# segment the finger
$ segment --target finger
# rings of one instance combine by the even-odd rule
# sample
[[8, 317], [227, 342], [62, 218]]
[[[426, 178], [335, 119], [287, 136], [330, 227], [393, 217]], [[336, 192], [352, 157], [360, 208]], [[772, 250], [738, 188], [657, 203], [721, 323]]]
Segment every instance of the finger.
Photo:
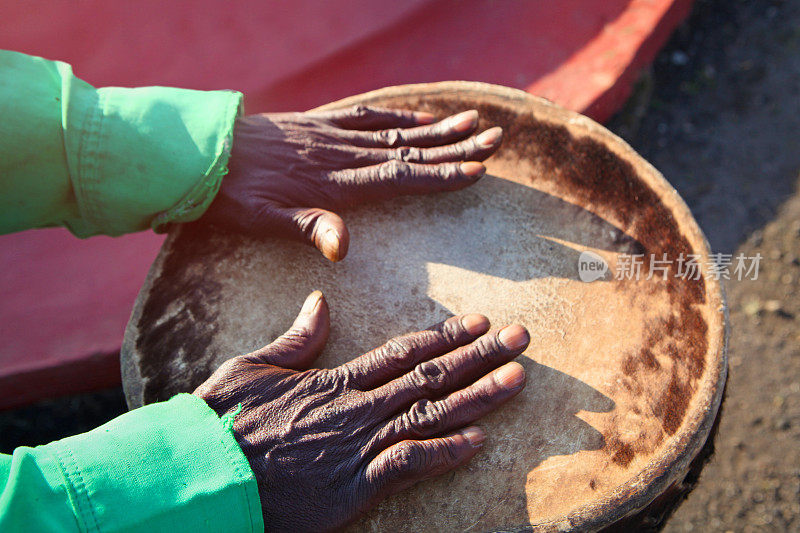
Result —
[[391, 198], [401, 195], [416, 194], [459, 190], [473, 184], [485, 174], [486, 168], [480, 163], [471, 161], [460, 163], [455, 162], [430, 165], [411, 163], [395, 160], [381, 164], [331, 173], [331, 179], [352, 186], [353, 196], [363, 201], [374, 201]]
[[370, 148], [395, 148], [403, 146], [416, 147], [429, 147], [452, 143], [463, 139], [474, 131], [478, 124], [478, 111], [471, 110], [454, 115], [434, 124], [411, 128], [403, 128], [399, 127], [372, 131], [349, 131], [341, 133], [342, 137], [349, 140], [353, 145]]
[[297, 370], [304, 370], [310, 368], [325, 346], [330, 330], [329, 308], [322, 292], [317, 290], [313, 292], [308, 296], [290, 329], [270, 344], [243, 357], [254, 363], [270, 364]]
[[387, 416], [406, 408], [414, 402], [423, 399], [432, 399], [466, 386], [521, 354], [528, 345], [530, 337], [527, 331], [521, 325], [511, 325], [499, 330], [491, 331], [470, 344], [456, 349], [442, 356], [421, 362], [414, 367], [412, 371], [372, 391], [375, 401]]
[[317, 248], [328, 259], [333, 262], [341, 261], [346, 255], [349, 245], [349, 232], [343, 220], [335, 213], [319, 208], [310, 208], [300, 207], [294, 208], [271, 205], [262, 212], [262, 218], [269, 219], [260, 221], [266, 226], [274, 229], [271, 231], [283, 237], [305, 242]]
[[518, 362], [510, 362], [480, 379], [472, 385], [453, 393], [441, 400], [435, 401], [424, 399], [413, 404], [408, 410], [391, 420], [384, 426], [378, 430], [376, 437], [373, 441], [377, 446], [387, 446], [404, 440], [425, 438], [469, 424], [495, 410], [518, 394], [525, 386], [525, 373], [523, 368]]
[[397, 160], [412, 163], [434, 164], [447, 162], [468, 161], [482, 161], [488, 158], [499, 148], [502, 137], [502, 128], [496, 127], [457, 143], [431, 148], [420, 148], [408, 146], [404, 146], [394, 149], [372, 149], [368, 151], [359, 153], [359, 160], [377, 163], [386, 161]]
[[397, 337], [383, 345], [341, 366], [341, 371], [348, 375], [355, 386], [363, 390], [367, 390], [378, 387], [395, 378], [404, 374], [421, 362], [448, 352], [472, 341], [489, 329], [489, 321], [485, 316], [478, 314], [468, 314], [450, 318], [425, 330]]
[[438, 438], [420, 441], [410, 440], [398, 443], [383, 451], [367, 465], [365, 476], [376, 499], [381, 498], [404, 489], [422, 480], [448, 472], [465, 464], [476, 455], [481, 448], [486, 435], [479, 427], [469, 427], [457, 433]]
[[406, 128], [434, 123], [435, 116], [426, 112], [376, 107], [361, 105], [357, 105], [346, 109], [323, 112], [313, 114], [329, 121], [340, 128], [349, 129], [375, 130], [389, 128]]

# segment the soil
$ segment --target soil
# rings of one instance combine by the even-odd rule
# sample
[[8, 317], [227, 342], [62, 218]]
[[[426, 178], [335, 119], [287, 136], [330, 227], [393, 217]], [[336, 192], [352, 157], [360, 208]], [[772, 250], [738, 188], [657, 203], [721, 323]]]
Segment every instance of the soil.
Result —
[[[715, 252], [762, 256], [758, 279], [726, 282], [731, 323], [729, 383], [714, 453], [695, 489], [667, 522], [665, 531], [800, 531], [800, 261], [800, 1], [697, 0], [691, 15], [643, 76], [627, 106], [608, 124], [665, 175], [689, 204]], [[0, 452], [7, 453], [19, 445], [35, 445], [89, 429], [126, 411], [121, 389], [46, 401], [26, 408], [0, 413]]]

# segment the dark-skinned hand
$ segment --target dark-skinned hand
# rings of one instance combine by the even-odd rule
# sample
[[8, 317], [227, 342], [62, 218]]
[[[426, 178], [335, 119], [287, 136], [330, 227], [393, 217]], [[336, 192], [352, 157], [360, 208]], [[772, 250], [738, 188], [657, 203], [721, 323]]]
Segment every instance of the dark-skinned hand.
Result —
[[284, 237], [304, 241], [318, 248], [331, 261], [341, 260], [346, 255], [349, 244], [349, 233], [341, 217], [332, 210], [407, 194], [420, 194], [461, 189], [477, 181], [486, 171], [480, 162], [489, 157], [500, 146], [502, 131], [498, 126], [473, 137], [478, 121], [478, 111], [466, 111], [433, 124], [434, 116], [428, 113], [357, 106], [342, 111], [248, 115], [236, 121], [228, 174], [222, 181], [220, 191], [203, 217], [224, 228], [256, 236]]
[[309, 369], [326, 342], [330, 326], [327, 302], [318, 290], [309, 295], [291, 329], [272, 343], [252, 353], [228, 360], [195, 393], [221, 415], [234, 411], [239, 403], [244, 407], [234, 420], [233, 432], [253, 470], [258, 483], [266, 530], [271, 531], [326, 531], [340, 528], [383, 498], [424, 479], [450, 471], [468, 462], [480, 450], [485, 434], [471, 423], [504, 404], [524, 388], [524, 368], [512, 360], [523, 352], [530, 339], [526, 330], [517, 324], [490, 331], [488, 318], [477, 314], [459, 315], [422, 331], [394, 338], [385, 344], [334, 369]]

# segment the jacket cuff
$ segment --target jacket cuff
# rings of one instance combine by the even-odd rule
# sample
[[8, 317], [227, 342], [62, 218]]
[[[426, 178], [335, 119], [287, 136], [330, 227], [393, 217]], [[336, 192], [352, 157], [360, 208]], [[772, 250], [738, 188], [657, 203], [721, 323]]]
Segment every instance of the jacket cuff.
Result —
[[263, 532], [263, 521], [257, 485], [249, 464], [231, 431], [232, 419], [220, 418], [201, 398], [188, 394], [180, 394], [166, 402], [148, 405], [125, 414], [94, 430], [37, 448], [38, 453], [46, 453], [55, 458], [65, 478], [71, 507], [83, 531], [145, 530], [178, 532], [230, 531]]
[[80, 211], [79, 219], [67, 221], [67, 225], [76, 235], [84, 237], [100, 233], [115, 235], [151, 228], [162, 231], [169, 222], [185, 222], [199, 218], [214, 198], [227, 168], [235, 119], [241, 113], [242, 94], [234, 91], [199, 91], [161, 87], [125, 88], [111, 87], [96, 89], [73, 76], [63, 86], [65, 106], [62, 120], [69, 174]]
[[216, 144], [214, 151], [214, 158], [210, 166], [205, 172], [203, 176], [179, 202], [169, 209], [158, 214], [151, 223], [152, 229], [158, 233], [166, 232], [170, 223], [189, 222], [198, 219], [206, 210], [218, 192], [223, 177], [228, 171], [227, 165], [230, 157], [235, 119], [243, 113], [242, 97], [241, 93], [229, 93], [228, 102], [220, 113]]

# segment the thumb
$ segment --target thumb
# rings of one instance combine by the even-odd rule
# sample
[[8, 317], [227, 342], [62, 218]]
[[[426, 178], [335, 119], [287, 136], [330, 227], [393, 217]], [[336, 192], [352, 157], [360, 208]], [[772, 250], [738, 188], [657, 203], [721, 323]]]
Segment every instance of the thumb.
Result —
[[334, 213], [320, 208], [296, 208], [280, 207], [273, 210], [274, 221], [281, 225], [287, 232], [288, 237], [307, 242], [319, 249], [326, 258], [333, 262], [339, 261], [346, 256], [349, 244], [349, 233], [345, 224], [341, 217]]
[[307, 297], [298, 315], [289, 330], [268, 345], [247, 355], [246, 358], [252, 362], [263, 364], [269, 364], [295, 370], [304, 370], [310, 368], [325, 346], [330, 330], [329, 308], [321, 291], [316, 290]]

